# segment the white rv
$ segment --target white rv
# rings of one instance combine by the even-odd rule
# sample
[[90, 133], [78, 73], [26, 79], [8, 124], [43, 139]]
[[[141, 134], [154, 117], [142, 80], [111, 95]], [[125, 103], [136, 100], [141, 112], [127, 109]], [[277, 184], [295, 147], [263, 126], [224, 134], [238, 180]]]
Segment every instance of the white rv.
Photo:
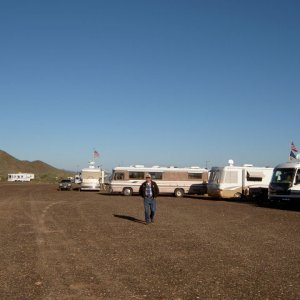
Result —
[[237, 166], [233, 165], [233, 161], [231, 159], [228, 166], [222, 167], [214, 167], [211, 169], [207, 187], [208, 195], [212, 197], [221, 198], [238, 198], [238, 199], [249, 196], [251, 189], [265, 189], [267, 194], [268, 186], [271, 180], [273, 168], [263, 167], [255, 167], [252, 165], [246, 164], [242, 166]]
[[177, 197], [181, 197], [185, 194], [202, 194], [206, 193], [206, 185], [208, 178], [208, 170], [198, 167], [183, 168], [171, 167], [161, 167], [157, 166], [149, 167], [145, 167], [142, 165], [135, 165], [137, 166], [123, 167], [117, 167], [113, 169], [111, 180], [109, 184], [109, 189], [111, 193], [121, 193], [124, 195], [129, 196], [139, 192], [140, 185], [145, 181], [145, 176], [148, 172], [152, 177], [152, 178], [158, 185], [160, 193], [172, 193]]
[[23, 182], [28, 182], [34, 179], [34, 174], [30, 173], [17, 173], [15, 174], [8, 174], [8, 181], [11, 182], [18, 182], [16, 181]]
[[273, 173], [272, 179], [269, 186], [268, 198], [271, 202], [288, 201], [300, 201], [300, 161], [296, 162], [289, 162], [280, 164], [275, 167]]
[[94, 163], [93, 161], [89, 163], [89, 167], [81, 170], [81, 180], [80, 191], [84, 190], [99, 191], [102, 183], [103, 185], [104, 183], [104, 171], [103, 171], [99, 168], [95, 167], [95, 161]]

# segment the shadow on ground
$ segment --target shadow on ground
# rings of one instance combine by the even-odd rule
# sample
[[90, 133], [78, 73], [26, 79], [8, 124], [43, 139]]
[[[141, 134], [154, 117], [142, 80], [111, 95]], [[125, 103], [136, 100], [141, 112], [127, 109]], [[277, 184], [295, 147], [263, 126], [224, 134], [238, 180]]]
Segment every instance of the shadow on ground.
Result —
[[145, 224], [145, 222], [136, 218], [131, 216], [123, 215], [113, 214], [114, 217], [127, 220], [130, 221], [138, 223]]

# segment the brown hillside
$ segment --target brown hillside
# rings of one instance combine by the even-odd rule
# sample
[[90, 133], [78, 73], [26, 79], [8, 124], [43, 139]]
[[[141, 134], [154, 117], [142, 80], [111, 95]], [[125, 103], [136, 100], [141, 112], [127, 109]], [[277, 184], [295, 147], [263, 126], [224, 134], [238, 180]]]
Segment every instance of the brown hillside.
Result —
[[70, 172], [58, 169], [50, 165], [38, 160], [32, 162], [24, 160], [19, 160], [4, 151], [0, 150], [0, 176], [4, 181], [7, 177], [7, 174], [12, 173], [31, 173], [35, 174], [36, 180], [41, 181], [53, 181], [57, 177], [64, 177], [71, 176], [73, 172]]

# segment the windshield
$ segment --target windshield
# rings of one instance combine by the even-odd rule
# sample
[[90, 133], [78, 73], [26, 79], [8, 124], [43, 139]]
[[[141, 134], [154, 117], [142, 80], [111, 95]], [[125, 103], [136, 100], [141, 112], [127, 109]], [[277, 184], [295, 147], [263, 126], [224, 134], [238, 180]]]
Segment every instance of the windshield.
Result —
[[100, 172], [82, 172], [82, 179], [96, 179], [98, 180], [101, 176]]
[[273, 175], [272, 179], [272, 183], [287, 183], [292, 184], [294, 179], [295, 172], [296, 170], [292, 168], [277, 168], [279, 169], [275, 169]]
[[220, 183], [221, 175], [221, 174], [220, 170], [212, 170], [210, 174], [209, 181], [209, 183]]

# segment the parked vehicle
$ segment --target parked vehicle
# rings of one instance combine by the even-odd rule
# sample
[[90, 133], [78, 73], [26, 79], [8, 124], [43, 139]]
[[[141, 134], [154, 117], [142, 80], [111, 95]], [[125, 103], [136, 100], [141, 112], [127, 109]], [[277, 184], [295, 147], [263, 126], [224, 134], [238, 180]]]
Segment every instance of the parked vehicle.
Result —
[[66, 190], [70, 191], [72, 188], [72, 181], [69, 179], [64, 179], [60, 181], [59, 186], [59, 190]]
[[8, 181], [11, 182], [18, 182], [16, 181], [23, 182], [28, 182], [34, 179], [34, 174], [30, 173], [17, 173], [15, 174], [8, 174]]
[[280, 164], [275, 167], [273, 173], [272, 179], [270, 183], [268, 193], [268, 197], [269, 201], [273, 202], [286, 201], [300, 201], [300, 161], [296, 162], [289, 162]]
[[161, 194], [173, 194], [177, 197], [181, 197], [185, 194], [206, 194], [206, 185], [208, 178], [208, 170], [198, 167], [183, 168], [171, 167], [159, 167], [161, 166], [146, 167], [142, 165], [134, 165], [136, 166], [124, 167], [117, 167], [113, 169], [111, 180], [109, 184], [109, 189], [111, 193], [121, 193], [124, 195], [128, 196], [139, 192], [140, 185], [145, 181], [145, 176], [148, 172], [152, 177], [152, 178], [158, 185]]
[[246, 197], [252, 196], [256, 193], [267, 194], [268, 186], [271, 180], [273, 168], [265, 167], [254, 167], [253, 165], [247, 164], [240, 166], [235, 166], [231, 159], [228, 166], [222, 167], [213, 167], [210, 171], [210, 176], [208, 182], [207, 188], [209, 196], [219, 198], [235, 198], [240, 199]]
[[76, 174], [74, 178], [74, 183], [77, 184], [81, 184], [82, 179], [81, 181], [81, 175], [80, 174]]
[[95, 162], [91, 161], [88, 168], [86, 168], [82, 169], [81, 174], [81, 182], [80, 189], [81, 191], [86, 190], [95, 191], [99, 191], [102, 184], [104, 185], [104, 171], [97, 167], [95, 167]]

